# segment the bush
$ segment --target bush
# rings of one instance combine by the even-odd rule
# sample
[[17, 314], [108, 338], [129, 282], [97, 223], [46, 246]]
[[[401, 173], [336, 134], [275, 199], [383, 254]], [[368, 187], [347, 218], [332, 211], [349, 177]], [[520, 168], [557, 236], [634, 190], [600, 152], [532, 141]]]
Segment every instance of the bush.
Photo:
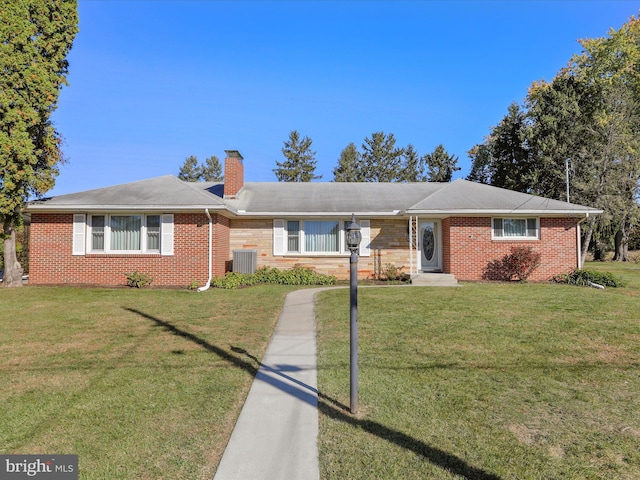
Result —
[[233, 272], [229, 272], [223, 277], [217, 277], [211, 280], [211, 286], [218, 288], [231, 289], [258, 284], [303, 285], [334, 285], [337, 281], [336, 277], [318, 273], [307, 267], [296, 265], [292, 269], [286, 270], [280, 270], [276, 268], [262, 267], [252, 274], [244, 274]]
[[153, 277], [149, 276], [150, 275], [139, 273], [137, 270], [132, 273], [125, 274], [127, 278], [127, 286], [134, 288], [141, 288], [149, 285], [153, 282]]
[[483, 278], [488, 280], [509, 281], [515, 280], [524, 282], [541, 263], [541, 254], [535, 251], [530, 247], [512, 247], [510, 254], [504, 256], [502, 259], [489, 262], [483, 273]]
[[591, 286], [591, 283], [614, 288], [626, 286], [620, 278], [609, 272], [601, 272], [590, 270], [577, 269], [569, 274], [560, 275], [553, 278], [554, 281], [560, 283], [566, 283], [571, 285], [584, 286]]

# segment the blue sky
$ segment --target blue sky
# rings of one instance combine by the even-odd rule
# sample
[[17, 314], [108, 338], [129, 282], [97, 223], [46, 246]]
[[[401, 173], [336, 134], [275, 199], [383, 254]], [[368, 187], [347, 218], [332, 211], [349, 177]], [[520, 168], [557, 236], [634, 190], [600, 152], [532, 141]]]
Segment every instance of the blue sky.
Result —
[[52, 196], [170, 174], [176, 175], [186, 156], [195, 155], [201, 160], [215, 154], [223, 161], [225, 149], [238, 149], [245, 158], [245, 181], [277, 181], [272, 171], [283, 158], [280, 150], [292, 129], [312, 138], [321, 181], [331, 181], [341, 150], [352, 141], [359, 147], [374, 132], [394, 133], [399, 147], [412, 144], [421, 156], [442, 143], [448, 152], [459, 156], [460, 178], [468, 175], [471, 166], [466, 152], [485, 137], [506, 113], [510, 103], [522, 101], [534, 80], [550, 80], [581, 49], [577, 39], [605, 36], [611, 27], [617, 29], [640, 9], [640, 1], [333, 1], [291, 1], [79, 0], [80, 30], [70, 54], [69, 87], [63, 87], [53, 121], [65, 140], [63, 150], [69, 162], [62, 166]]

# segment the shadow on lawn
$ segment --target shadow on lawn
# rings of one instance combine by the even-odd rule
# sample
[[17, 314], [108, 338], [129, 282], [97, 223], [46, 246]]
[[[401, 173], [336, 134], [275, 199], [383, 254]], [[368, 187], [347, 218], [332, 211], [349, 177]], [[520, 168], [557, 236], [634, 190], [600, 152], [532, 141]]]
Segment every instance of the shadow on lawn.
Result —
[[[261, 364], [258, 358], [241, 348], [231, 346], [235, 355], [165, 321], [136, 309], [125, 307], [126, 310], [151, 321], [173, 334], [195, 343], [208, 351], [217, 355], [226, 361], [244, 370], [255, 378], [261, 368], [278, 375], [300, 387], [303, 391], [299, 392], [292, 391], [292, 386], [288, 383], [269, 380], [271, 384], [287, 393], [292, 394], [304, 401], [308, 401], [308, 392], [301, 393], [306, 390], [311, 390], [318, 395], [317, 405], [320, 412], [332, 419], [344, 422], [415, 453], [437, 466], [468, 480], [501, 480], [499, 476], [470, 465], [460, 458], [450, 453], [429, 445], [422, 441], [373, 421], [353, 417], [349, 412], [349, 408], [336, 400], [319, 392], [314, 388], [287, 375], [282, 372], [293, 369], [286, 366], [277, 369]], [[242, 356], [246, 357], [250, 360], [244, 360]]]

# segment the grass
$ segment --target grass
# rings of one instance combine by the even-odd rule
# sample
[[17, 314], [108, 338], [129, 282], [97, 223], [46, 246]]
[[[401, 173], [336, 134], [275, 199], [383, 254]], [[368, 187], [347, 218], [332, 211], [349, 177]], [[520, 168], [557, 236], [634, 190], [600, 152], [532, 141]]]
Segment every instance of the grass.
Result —
[[[636, 407], [640, 392], [640, 323], [637, 315], [640, 298], [640, 267], [636, 264], [591, 263], [586, 268], [615, 272], [627, 282], [628, 288], [600, 290], [559, 285], [527, 284], [467, 284], [457, 289], [410, 287], [360, 289], [360, 413], [349, 415], [348, 291], [335, 289], [320, 294], [316, 311], [318, 315], [321, 479], [333, 479], [634, 479], [640, 470], [640, 416]], [[287, 293], [296, 287], [261, 286], [238, 290], [210, 290], [201, 294], [175, 290], [44, 288], [0, 289], [0, 453], [78, 453], [81, 479], [212, 479], [258, 365], [254, 358], [261, 359]]]
[[0, 406], [0, 452], [27, 454], [78, 454], [80, 479], [212, 479], [258, 365], [249, 356], [262, 357], [289, 287], [261, 286], [236, 291], [211, 290], [200, 294], [182, 290], [94, 289], [29, 287], [19, 289], [0, 289]]
[[316, 310], [318, 323], [318, 384], [320, 392], [320, 462], [322, 479], [569, 479], [636, 479], [640, 470], [640, 415], [637, 408], [640, 395], [640, 272], [638, 264], [591, 264], [587, 268], [614, 272], [626, 280], [628, 288], [602, 290], [551, 284], [468, 284], [456, 289], [420, 287], [359, 289], [359, 413], [349, 414], [349, 349], [348, 292], [344, 290], [321, 292]]

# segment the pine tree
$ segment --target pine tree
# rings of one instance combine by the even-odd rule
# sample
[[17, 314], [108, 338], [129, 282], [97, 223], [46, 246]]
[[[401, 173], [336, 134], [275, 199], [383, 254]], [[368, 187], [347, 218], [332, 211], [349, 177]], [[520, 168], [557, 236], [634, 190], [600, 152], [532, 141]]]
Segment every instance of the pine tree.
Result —
[[199, 181], [202, 176], [202, 169], [199, 165], [198, 160], [196, 156], [192, 155], [186, 158], [179, 172], [178, 177], [180, 180], [192, 182]]
[[400, 181], [402, 176], [401, 168], [404, 149], [395, 147], [396, 140], [392, 132], [388, 136], [383, 132], [374, 132], [370, 138], [365, 138], [365, 143], [362, 144], [363, 151], [362, 156], [362, 163], [365, 182], [393, 182]]
[[364, 181], [361, 165], [361, 156], [355, 144], [352, 142], [342, 150], [338, 163], [338, 166], [333, 170], [334, 176], [333, 182], [360, 182]]
[[222, 167], [219, 158], [214, 155], [209, 157], [205, 160], [205, 164], [201, 166], [201, 177], [204, 181], [211, 182], [219, 182], [223, 181]]
[[427, 166], [428, 170], [428, 182], [451, 182], [454, 172], [461, 169], [457, 165], [458, 157], [453, 155], [448, 154], [443, 145], [439, 144], [432, 153], [424, 155], [424, 162]]
[[301, 139], [298, 131], [294, 130], [289, 134], [289, 140], [284, 142], [284, 146], [282, 152], [285, 158], [285, 162], [276, 162], [277, 168], [273, 170], [278, 180], [282, 182], [309, 182], [315, 179], [320, 179], [321, 177], [314, 174], [316, 166], [315, 156], [316, 152], [311, 150], [312, 140], [306, 136]]

